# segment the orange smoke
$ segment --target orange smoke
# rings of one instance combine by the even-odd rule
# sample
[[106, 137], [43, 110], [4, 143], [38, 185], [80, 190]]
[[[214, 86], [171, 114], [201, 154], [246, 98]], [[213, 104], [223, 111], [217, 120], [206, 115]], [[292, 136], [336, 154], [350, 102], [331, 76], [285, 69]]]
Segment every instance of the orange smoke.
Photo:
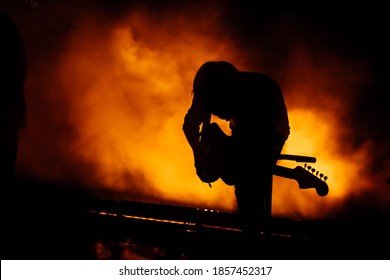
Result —
[[[246, 54], [235, 49], [232, 40], [221, 36], [222, 25], [218, 21], [218, 14], [211, 12], [202, 16], [201, 24], [191, 16], [171, 14], [158, 22], [145, 12], [135, 10], [122, 19], [103, 27], [93, 20], [88, 18], [80, 22], [79, 26], [66, 40], [60, 58], [52, 64], [56, 94], [52, 103], [63, 108], [64, 114], [56, 116], [64, 122], [71, 135], [60, 142], [62, 153], [50, 161], [45, 154], [47, 147], [25, 143], [31, 150], [21, 164], [22, 168], [37, 176], [57, 181], [63, 181], [73, 176], [90, 188], [95, 188], [97, 197], [110, 192], [113, 198], [128, 200], [141, 200], [220, 209], [230, 211], [235, 211], [234, 188], [217, 181], [212, 188], [200, 181], [195, 174], [192, 153], [182, 131], [183, 118], [191, 102], [192, 79], [198, 67], [206, 60], [229, 60], [241, 70], [255, 70], [242, 63], [247, 60]], [[317, 157], [316, 169], [328, 176], [329, 196], [319, 198], [314, 189], [300, 190], [294, 180], [274, 177], [273, 215], [303, 217], [322, 217], [331, 212], [333, 207], [347, 197], [363, 191], [370, 186], [369, 178], [361, 175], [365, 165], [370, 161], [369, 147], [363, 146], [356, 150], [344, 149], [343, 137], [351, 131], [343, 121], [349, 110], [348, 103], [354, 96], [354, 85], [364, 75], [337, 57], [316, 57], [303, 47], [299, 47], [291, 56], [290, 64], [279, 77], [289, 111], [291, 132], [283, 153], [312, 156]], [[43, 137], [33, 122], [28, 129], [36, 131], [27, 132], [23, 141], [27, 142], [29, 137]], [[295, 167], [296, 162], [280, 161], [280, 165]], [[41, 156], [32, 160], [33, 155]]]
[[[221, 38], [213, 40], [196, 33], [188, 26], [183, 35], [169, 33], [169, 29], [181, 23], [181, 19], [166, 21], [158, 26], [152, 25], [152, 19], [141, 13], [134, 13], [121, 22], [113, 25], [102, 34], [100, 25], [90, 19], [83, 21], [79, 29], [72, 33], [59, 62], [57, 75], [58, 83], [63, 93], [62, 102], [69, 105], [67, 121], [76, 136], [62, 147], [68, 151], [67, 156], [74, 162], [93, 167], [80, 177], [83, 183], [108, 189], [116, 198], [132, 200], [142, 199], [150, 201], [232, 209], [234, 205], [233, 189], [216, 185], [212, 189], [198, 180], [194, 171], [192, 153], [185, 139], [182, 128], [185, 113], [191, 103], [192, 80], [196, 70], [205, 60], [223, 58], [234, 59], [234, 53], [229, 49], [229, 41], [221, 42]], [[39, 176], [50, 177], [58, 181], [65, 179], [63, 173], [51, 170], [55, 167], [43, 164], [39, 171]], [[208, 23], [213, 27], [213, 15]], [[35, 169], [39, 168], [35, 162]]]
[[[295, 182], [295, 188], [288, 188], [283, 186], [291, 183], [277, 177], [274, 184], [274, 212], [283, 215], [291, 215], [292, 212], [299, 216], [312, 217], [326, 217], [335, 208], [339, 207], [345, 199], [356, 196], [370, 190], [375, 186], [374, 177], [366, 172], [367, 167], [372, 166], [373, 156], [371, 143], [364, 143], [357, 148], [353, 148], [348, 138], [353, 138], [355, 128], [349, 125], [349, 116], [352, 111], [353, 100], [358, 93], [358, 86], [371, 78], [363, 62], [348, 61], [337, 56], [316, 54], [299, 45], [292, 55], [290, 64], [287, 68], [284, 88], [290, 118], [291, 134], [285, 146], [283, 153], [313, 156], [317, 158], [317, 163], [309, 164], [328, 177], [327, 182], [330, 190], [328, 196], [319, 198], [312, 189], [306, 190], [299, 190]], [[291, 167], [298, 165], [298, 163], [279, 161], [279, 164]]]

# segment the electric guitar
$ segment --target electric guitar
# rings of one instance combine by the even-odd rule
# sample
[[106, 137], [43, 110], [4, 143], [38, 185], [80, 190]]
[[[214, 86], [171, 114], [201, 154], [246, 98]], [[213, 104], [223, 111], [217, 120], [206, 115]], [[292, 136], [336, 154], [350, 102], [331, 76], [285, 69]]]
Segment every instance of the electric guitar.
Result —
[[[235, 185], [235, 180], [234, 159], [230, 151], [232, 145], [230, 136], [226, 135], [222, 130], [217, 123], [207, 123], [202, 129], [200, 139], [201, 153], [195, 157], [195, 165], [198, 177], [204, 182], [211, 184], [220, 178], [225, 183], [231, 186]], [[278, 165], [275, 165], [273, 172], [274, 175], [296, 180], [300, 189], [314, 188], [319, 196], [327, 196], [329, 189], [326, 181], [327, 177], [317, 171], [313, 168], [305, 164], [305, 168], [298, 166], [294, 168], [289, 168]], [[302, 161], [306, 160], [310, 162], [315, 162], [315, 158], [302, 156], [288, 155], [280, 155], [280, 159], [289, 159], [298, 161]]]

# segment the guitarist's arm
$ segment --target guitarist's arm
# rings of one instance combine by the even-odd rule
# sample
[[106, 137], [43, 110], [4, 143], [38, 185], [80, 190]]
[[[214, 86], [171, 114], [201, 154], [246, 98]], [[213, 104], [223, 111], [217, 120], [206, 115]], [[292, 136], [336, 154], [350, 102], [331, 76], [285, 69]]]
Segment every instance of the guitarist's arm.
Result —
[[194, 162], [198, 174], [198, 166], [196, 166], [202, 162], [203, 151], [202, 147], [200, 143], [200, 129], [201, 125], [208, 124], [210, 123], [211, 115], [210, 113], [204, 111], [198, 100], [194, 96], [191, 106], [185, 116], [183, 126], [183, 131], [188, 142], [192, 149], [194, 157]]

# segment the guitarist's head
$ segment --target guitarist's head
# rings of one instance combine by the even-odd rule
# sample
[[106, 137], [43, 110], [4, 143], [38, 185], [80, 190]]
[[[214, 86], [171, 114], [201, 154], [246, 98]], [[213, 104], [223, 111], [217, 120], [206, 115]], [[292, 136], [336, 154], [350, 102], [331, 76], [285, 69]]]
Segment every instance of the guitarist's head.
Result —
[[232, 116], [234, 105], [233, 96], [238, 84], [238, 75], [239, 71], [230, 63], [225, 61], [208, 61], [200, 67], [195, 76], [193, 83], [193, 90], [194, 94], [199, 100], [205, 110], [223, 119], [230, 119]]

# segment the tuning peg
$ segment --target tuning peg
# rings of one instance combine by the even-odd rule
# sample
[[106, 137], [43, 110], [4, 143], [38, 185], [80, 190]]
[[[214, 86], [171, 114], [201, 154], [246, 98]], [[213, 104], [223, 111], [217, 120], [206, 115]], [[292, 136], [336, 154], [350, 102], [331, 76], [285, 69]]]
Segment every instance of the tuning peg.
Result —
[[304, 165], [305, 169], [307, 167], [307, 163], [305, 163]]
[[319, 171], [317, 169], [316, 174], [317, 177], [319, 172]]
[[314, 167], [313, 169], [312, 167], [311, 172], [314, 173], [315, 171]]
[[319, 176], [320, 176], [321, 179], [324, 175], [322, 173], [321, 172]]
[[326, 175], [324, 178], [324, 181], [326, 181], [328, 177]]
[[311, 166], [309, 166], [306, 168], [310, 171], [311, 170]]

